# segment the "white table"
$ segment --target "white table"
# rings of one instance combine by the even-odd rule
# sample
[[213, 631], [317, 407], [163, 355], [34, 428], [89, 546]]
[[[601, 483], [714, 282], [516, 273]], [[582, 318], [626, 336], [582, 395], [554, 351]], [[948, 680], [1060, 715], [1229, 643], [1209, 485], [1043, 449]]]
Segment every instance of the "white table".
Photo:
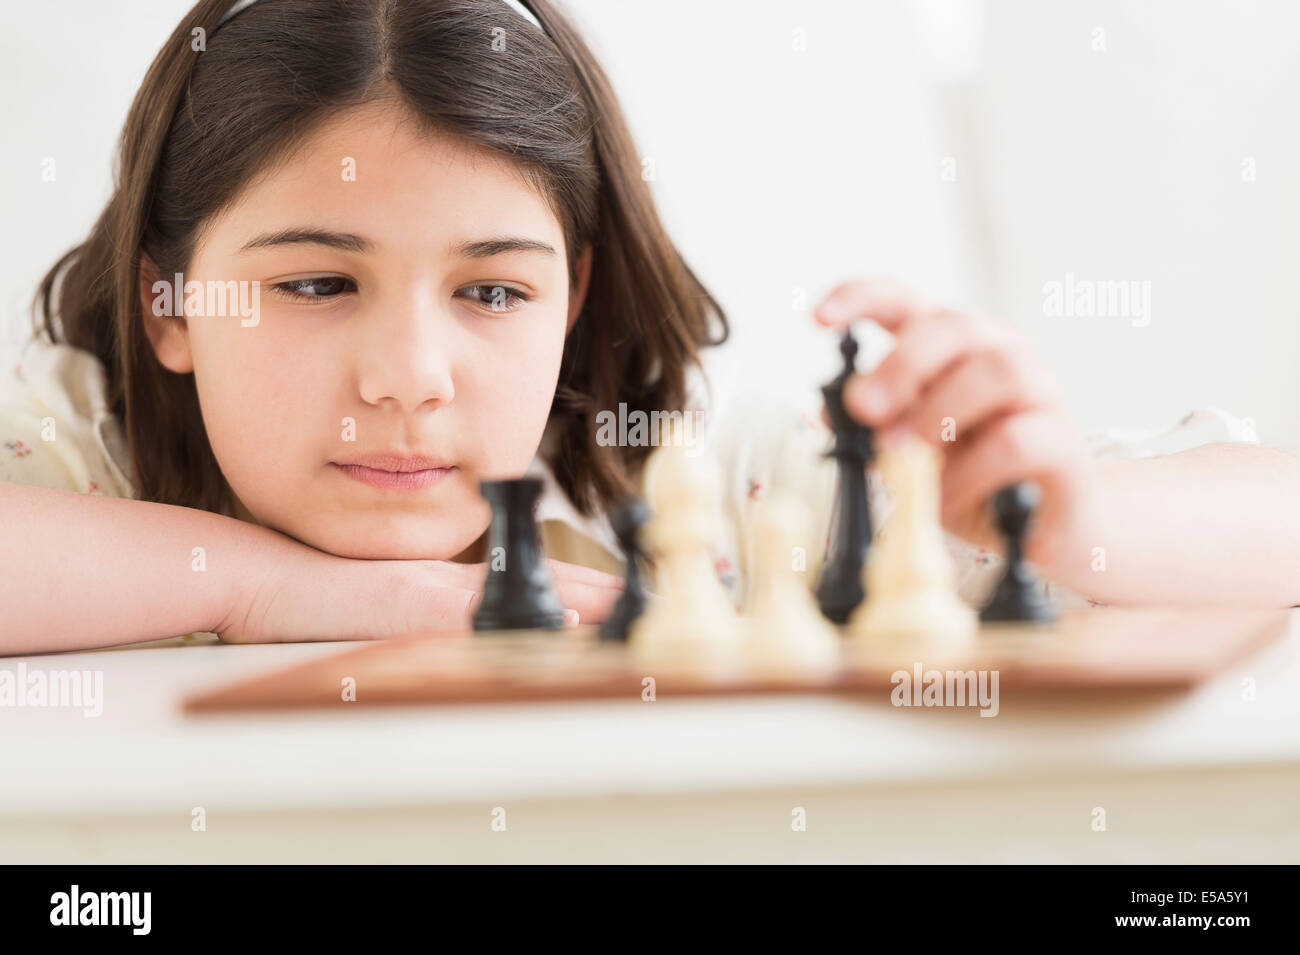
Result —
[[[191, 690], [345, 649], [340, 644], [168, 646], [0, 659], [0, 668], [102, 669], [106, 705], [98, 719], [68, 709], [0, 708], [0, 862], [659, 861], [1100, 862], [1300, 862], [1300, 610], [1286, 636], [1195, 691], [1091, 698], [1002, 695], [1000, 715], [981, 719], [975, 710], [893, 708], [885, 698], [759, 697], [724, 700], [385, 708], [236, 716], [182, 716], [178, 701]], [[1093, 831], [1094, 807], [1105, 809], [1106, 831]], [[791, 828], [797, 807], [806, 812], [806, 832]], [[205, 812], [206, 831], [191, 828], [196, 806]], [[1255, 680], [1255, 700], [1242, 699], [1245, 678]], [[505, 832], [491, 827], [496, 809], [504, 809]]]

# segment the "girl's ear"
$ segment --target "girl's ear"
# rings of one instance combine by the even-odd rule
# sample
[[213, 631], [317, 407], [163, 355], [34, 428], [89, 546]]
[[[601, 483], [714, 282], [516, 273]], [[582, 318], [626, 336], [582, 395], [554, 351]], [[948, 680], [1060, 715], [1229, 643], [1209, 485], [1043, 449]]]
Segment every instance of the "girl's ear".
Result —
[[193, 372], [194, 367], [188, 336], [188, 330], [183, 314], [184, 287], [174, 288], [173, 279], [162, 279], [154, 264], [142, 250], [140, 257], [139, 290], [144, 329], [159, 362], [170, 371], [180, 374]]
[[575, 269], [576, 282], [571, 292], [566, 329], [566, 334], [572, 331], [573, 327], [585, 301], [591, 274], [593, 254], [592, 244], [588, 243], [578, 257]]

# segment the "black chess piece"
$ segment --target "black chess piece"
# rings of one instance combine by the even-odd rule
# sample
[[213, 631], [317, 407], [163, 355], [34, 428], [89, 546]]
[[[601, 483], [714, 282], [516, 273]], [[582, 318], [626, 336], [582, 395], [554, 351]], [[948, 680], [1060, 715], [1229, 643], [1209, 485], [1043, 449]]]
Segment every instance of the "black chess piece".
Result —
[[865, 468], [874, 456], [872, 430], [852, 418], [846, 410], [843, 399], [844, 388], [854, 372], [858, 344], [850, 330], [846, 330], [839, 346], [844, 364], [838, 376], [822, 388], [826, 407], [835, 442], [826, 456], [836, 458], [838, 472], [836, 502], [831, 538], [816, 589], [816, 596], [822, 614], [835, 624], [844, 624], [854, 610], [864, 599], [863, 570], [873, 533], [869, 507]]
[[599, 639], [609, 641], [627, 641], [632, 623], [645, 611], [646, 595], [642, 584], [641, 567], [644, 551], [640, 539], [641, 530], [649, 518], [650, 512], [645, 502], [638, 498], [628, 498], [617, 506], [611, 516], [611, 524], [625, 557], [625, 587], [611, 614], [602, 624], [599, 631]]
[[488, 569], [482, 600], [472, 619], [474, 631], [534, 629], [558, 630], [564, 627], [564, 608], [555, 591], [550, 574], [542, 556], [535, 511], [543, 483], [537, 478], [516, 479], [480, 482], [481, 493], [492, 506], [492, 520], [489, 534]]
[[980, 620], [987, 622], [1049, 622], [1057, 618], [1055, 609], [1042, 594], [1023, 556], [1023, 543], [1040, 496], [1039, 488], [1033, 483], [1017, 483], [1004, 488], [992, 500], [993, 517], [1006, 542], [1006, 570], [980, 614]]

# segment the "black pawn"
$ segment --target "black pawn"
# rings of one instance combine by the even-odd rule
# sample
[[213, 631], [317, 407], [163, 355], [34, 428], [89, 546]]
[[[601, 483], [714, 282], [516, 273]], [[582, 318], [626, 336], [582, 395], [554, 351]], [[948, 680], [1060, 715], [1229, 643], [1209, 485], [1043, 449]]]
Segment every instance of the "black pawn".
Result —
[[854, 372], [858, 344], [850, 331], [846, 330], [840, 344], [844, 365], [838, 376], [821, 389], [834, 437], [834, 444], [826, 456], [836, 458], [838, 475], [834, 521], [827, 554], [816, 588], [816, 597], [822, 614], [835, 624], [845, 624], [854, 609], [864, 600], [863, 569], [873, 534], [868, 501], [866, 466], [874, 457], [871, 429], [859, 423], [850, 416], [844, 405], [843, 390]]
[[649, 507], [639, 498], [630, 498], [619, 504], [611, 516], [611, 525], [625, 556], [625, 587], [611, 614], [602, 624], [599, 631], [599, 639], [609, 641], [627, 641], [632, 623], [645, 611], [646, 595], [643, 589], [640, 564], [644, 554], [640, 539], [641, 529], [649, 518]]
[[980, 615], [980, 620], [988, 622], [1024, 621], [1033, 622], [1049, 622], [1057, 618], [1055, 610], [1042, 594], [1023, 557], [1023, 544], [1033, 513], [1039, 502], [1039, 488], [1031, 483], [1019, 483], [1003, 488], [993, 499], [992, 508], [995, 521], [1006, 542], [1006, 570]]
[[481, 493], [493, 509], [489, 536], [488, 571], [481, 602], [471, 621], [475, 631], [535, 629], [558, 630], [564, 627], [564, 608], [554, 590], [549, 572], [542, 558], [535, 511], [543, 483], [537, 478], [480, 482]]

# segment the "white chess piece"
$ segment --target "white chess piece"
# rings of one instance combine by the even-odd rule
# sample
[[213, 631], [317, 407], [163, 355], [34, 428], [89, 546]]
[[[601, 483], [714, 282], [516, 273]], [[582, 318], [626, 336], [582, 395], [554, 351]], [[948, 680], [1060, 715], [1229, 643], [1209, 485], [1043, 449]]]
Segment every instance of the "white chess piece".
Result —
[[679, 669], [702, 670], [736, 666], [740, 634], [737, 612], [717, 577], [710, 549], [720, 533], [720, 482], [712, 462], [705, 456], [689, 455], [677, 429], [663, 429], [660, 446], [649, 460], [645, 484], [653, 515], [645, 530], [645, 546], [656, 562], [655, 597], [629, 631], [629, 644], [641, 662]]
[[978, 631], [977, 614], [955, 592], [955, 568], [946, 546], [939, 518], [939, 452], [921, 440], [913, 440], [882, 451], [878, 458], [879, 471], [896, 505], [870, 551], [863, 575], [867, 598], [850, 619], [846, 627], [855, 646], [896, 639], [909, 639], [953, 643], [974, 638]]
[[841, 638], [820, 613], [808, 586], [806, 546], [811, 517], [807, 504], [786, 492], [774, 492], [754, 506], [755, 574], [754, 598], [749, 609], [745, 656], [750, 672], [765, 676], [804, 675], [827, 675], [834, 670], [839, 659]]

